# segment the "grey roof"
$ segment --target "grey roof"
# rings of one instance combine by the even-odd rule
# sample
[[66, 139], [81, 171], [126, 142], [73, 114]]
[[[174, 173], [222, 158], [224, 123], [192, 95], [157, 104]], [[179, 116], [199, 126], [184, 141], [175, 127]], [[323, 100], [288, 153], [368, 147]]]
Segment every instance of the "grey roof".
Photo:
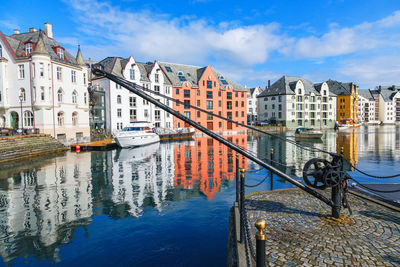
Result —
[[[314, 84], [315, 91], [316, 89], [319, 93], [320, 94], [321, 94], [321, 90], [322, 86], [323, 83], [318, 83]], [[329, 96], [335, 96], [336, 98], [336, 93], [335, 95], [332, 91], [329, 90]], [[328, 87], [329, 89], [329, 84]]]
[[32, 53], [33, 54], [40, 54], [49, 55], [49, 54], [46, 49], [44, 44], [43, 37], [44, 36], [40, 36], [36, 44], [35, 48]]
[[268, 88], [265, 89], [262, 93], [258, 95], [258, 97], [262, 97], [280, 95], [294, 95], [295, 93], [295, 86], [298, 81], [301, 80], [304, 85], [305, 92], [305, 95], [311, 95], [309, 94], [313, 93], [316, 95], [320, 95], [319, 91], [316, 90], [313, 83], [301, 77], [297, 76], [283, 76], [275, 82]]
[[31, 32], [18, 34], [14, 34], [10, 36], [6, 36], [6, 39], [15, 54], [16, 54], [17, 58], [29, 58], [25, 54], [25, 49], [24, 44], [29, 41], [36, 44], [40, 36], [42, 36], [45, 48], [47, 52], [50, 56], [53, 61], [55, 61], [75, 66], [78, 66], [77, 62], [74, 56], [73, 56], [64, 48], [64, 54], [65, 60], [60, 59], [54, 51], [53, 48], [56, 47], [62, 47], [57, 41], [53, 39], [48, 37], [41, 31], [37, 31], [35, 32]]
[[78, 49], [76, 58], [77, 64], [81, 65], [85, 65], [85, 63], [83, 59], [82, 52], [81, 54], [80, 46], [78, 46]]
[[399, 89], [395, 87], [380, 87], [382, 88], [378, 89], [379, 92], [382, 96], [385, 102], [386, 101], [392, 101], [394, 96], [400, 91], [400, 87]]
[[329, 80], [325, 82], [327, 83], [330, 91], [339, 96], [344, 95], [351, 95], [352, 89], [352, 85], [355, 84], [351, 82], [345, 83], [344, 83], [329, 79]]
[[358, 95], [363, 97], [369, 100], [374, 100], [374, 98], [369, 89], [365, 89], [361, 90], [358, 90]]
[[248, 92], [249, 92], [252, 97], [256, 89], [260, 89], [262, 93], [264, 90], [264, 89], [260, 87], [257, 87], [253, 88], [246, 88]]
[[[181, 81], [178, 76], [178, 72], [182, 72], [182, 76], [184, 76], [187, 82], [191, 83], [191, 87], [198, 88], [198, 83], [203, 74], [207, 67], [203, 67], [187, 65], [172, 63], [162, 62], [158, 62], [161, 67], [172, 83], [173, 87], [180, 87], [184, 81]], [[247, 91], [246, 89], [232, 80], [224, 76], [219, 72], [212, 68], [211, 68], [218, 81], [221, 88], [225, 89], [229, 85], [231, 85], [234, 91]], [[166, 71], [168, 66], [172, 72]], [[226, 85], [222, 82], [224, 79], [227, 83]]]
[[[108, 57], [99, 62], [99, 63], [104, 66], [104, 70], [107, 72], [111, 73], [120, 77], [123, 78], [122, 71], [123, 73], [123, 69], [129, 60], [129, 58], [113, 57]], [[134, 63], [138, 66], [140, 73], [140, 81], [143, 82], [150, 82], [149, 75], [154, 63], [146, 63], [136, 62]], [[164, 83], [170, 85], [170, 84], [164, 74]]]

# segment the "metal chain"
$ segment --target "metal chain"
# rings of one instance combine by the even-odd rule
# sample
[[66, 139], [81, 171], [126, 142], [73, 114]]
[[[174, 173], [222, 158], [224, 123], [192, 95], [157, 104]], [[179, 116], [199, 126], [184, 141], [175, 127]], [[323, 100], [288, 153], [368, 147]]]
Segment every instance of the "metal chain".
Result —
[[392, 190], [382, 190], [374, 189], [364, 185], [353, 178], [351, 178], [356, 184], [364, 188], [365, 189], [366, 189], [373, 192], [384, 193], [393, 193], [400, 192], [400, 189]]
[[[250, 267], [250, 261], [248, 247], [248, 243], [247, 238], [244, 238], [244, 244], [245, 248], [246, 260], [247, 266]], [[244, 231], [245, 229], [245, 227], [242, 223], [241, 227]]]
[[386, 179], [395, 178], [400, 176], [400, 174], [397, 174], [389, 176], [378, 176], [370, 174], [367, 173], [361, 170], [356, 167], [348, 160], [344, 158], [350, 165], [353, 168], [357, 171], [367, 176], [379, 179]]
[[251, 188], [256, 187], [262, 184], [269, 176], [268, 174], [262, 181], [254, 185], [246, 185], [246, 184], [243, 186]]
[[248, 241], [252, 258], [254, 259], [252, 260], [256, 260], [256, 256], [252, 242], [250, 234], [250, 228], [249, 228], [247, 215], [246, 206], [244, 205], [243, 211], [245, 219], [245, 230], [246, 238]]

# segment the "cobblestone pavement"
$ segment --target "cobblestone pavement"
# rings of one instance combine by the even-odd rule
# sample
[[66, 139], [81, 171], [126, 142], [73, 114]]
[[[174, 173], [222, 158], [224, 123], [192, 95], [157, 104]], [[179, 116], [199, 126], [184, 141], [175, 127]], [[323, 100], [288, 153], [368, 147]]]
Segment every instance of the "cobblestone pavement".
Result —
[[354, 196], [349, 194], [348, 199], [354, 214], [350, 216], [347, 210], [342, 211], [342, 217], [337, 220], [330, 218], [331, 208], [324, 203], [298, 189], [291, 189], [268, 192], [263, 192], [248, 196], [246, 204], [253, 247], [255, 243], [254, 235], [257, 231], [254, 225], [255, 220], [261, 218], [266, 220], [267, 224], [265, 231], [267, 236], [266, 247], [266, 260], [268, 266], [400, 266], [400, 213]]

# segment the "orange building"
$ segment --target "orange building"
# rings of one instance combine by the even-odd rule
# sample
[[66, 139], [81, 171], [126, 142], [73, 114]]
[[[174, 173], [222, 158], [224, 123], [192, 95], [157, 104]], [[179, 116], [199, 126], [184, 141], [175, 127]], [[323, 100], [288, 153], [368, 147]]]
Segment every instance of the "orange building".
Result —
[[[221, 116], [230, 118], [235, 121], [245, 124], [247, 119], [247, 90], [238, 84], [225, 77], [213, 69], [209, 66], [203, 68], [192, 66], [168, 63], [158, 62], [162, 70], [173, 87], [173, 98], [179, 100], [185, 104], [174, 103], [173, 108], [191, 119], [213, 131], [233, 131], [242, 130], [245, 128], [238, 125], [190, 108], [189, 104], [212, 112]], [[188, 127], [181, 119], [174, 118], [174, 128]]]
[[[224, 145], [213, 139], [208, 137], [196, 137], [193, 142], [187, 143], [182, 143], [174, 147], [175, 178], [174, 183], [175, 188], [180, 186], [187, 189], [192, 189], [198, 186], [200, 191], [210, 199], [212, 199], [216, 193], [220, 191], [223, 180], [235, 180], [236, 162], [236, 157], [237, 153], [233, 151]], [[232, 142], [241, 146], [247, 149], [247, 135], [225, 136], [225, 138]], [[239, 154], [239, 167], [247, 169], [247, 159], [243, 156]]]

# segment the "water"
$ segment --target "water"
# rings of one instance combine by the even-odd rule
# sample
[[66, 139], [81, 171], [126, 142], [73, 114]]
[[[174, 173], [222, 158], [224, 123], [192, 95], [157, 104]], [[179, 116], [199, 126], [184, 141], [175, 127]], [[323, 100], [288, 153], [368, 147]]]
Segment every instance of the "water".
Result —
[[[157, 144], [141, 148], [77, 154], [69, 152], [57, 157], [50, 156], [12, 166], [0, 166], [0, 251], [3, 265], [52, 265], [56, 263], [63, 266], [78, 265], [183, 266], [225, 266], [227, 258], [228, 214], [235, 197], [234, 174], [236, 166], [235, 153], [206, 137], [199, 137], [192, 141]], [[385, 175], [400, 170], [400, 129], [395, 126], [376, 127], [337, 134], [332, 131], [325, 132], [323, 143], [312, 145], [338, 153], [343, 146], [346, 158], [354, 164], [368, 172]], [[294, 177], [301, 175], [301, 169], [306, 161], [314, 157], [322, 157], [321, 153], [304, 151], [284, 142], [265, 136], [234, 135], [227, 138], [264, 158], [269, 157], [269, 149], [274, 147], [274, 159], [291, 168], [279, 167], [285, 172]], [[247, 174], [247, 184], [256, 184], [268, 174], [265, 170]], [[240, 157], [240, 167], [256, 171], [257, 166]], [[288, 188], [292, 185], [277, 177], [273, 184], [274, 188]], [[271, 186], [269, 181], [257, 187], [246, 189], [246, 192], [268, 190]], [[363, 182], [372, 181], [356, 173], [351, 173]], [[380, 182], [396, 182], [395, 178]], [[294, 136], [291, 131], [286, 136]]]

